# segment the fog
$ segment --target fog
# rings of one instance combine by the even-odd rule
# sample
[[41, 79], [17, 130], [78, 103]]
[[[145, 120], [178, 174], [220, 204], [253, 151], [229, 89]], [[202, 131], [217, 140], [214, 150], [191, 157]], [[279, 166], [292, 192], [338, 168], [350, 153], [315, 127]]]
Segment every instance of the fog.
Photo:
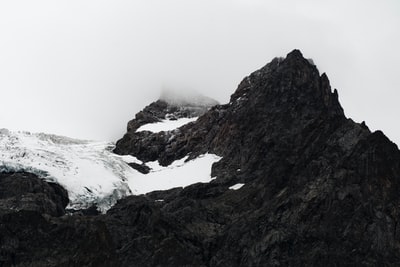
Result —
[[127, 122], [142, 108], [159, 97], [165, 88], [181, 91], [195, 91], [225, 103], [244, 77], [267, 63], [276, 56], [284, 56], [295, 48], [300, 49], [305, 57], [312, 58], [320, 71], [328, 74], [332, 87], [338, 89], [340, 100], [347, 116], [358, 122], [365, 121], [372, 130], [381, 129], [396, 143], [400, 145], [400, 128], [397, 117], [400, 113], [399, 97], [400, 81], [398, 74], [400, 67], [400, 2], [396, 0], [311, 1], [285, 0], [278, 1], [256, 0], [165, 0], [107, 1], [103, 0], [33, 1], [0, 1], [0, 88], [2, 100], [0, 107], [0, 128], [60, 134], [78, 138], [116, 141], [124, 134]]

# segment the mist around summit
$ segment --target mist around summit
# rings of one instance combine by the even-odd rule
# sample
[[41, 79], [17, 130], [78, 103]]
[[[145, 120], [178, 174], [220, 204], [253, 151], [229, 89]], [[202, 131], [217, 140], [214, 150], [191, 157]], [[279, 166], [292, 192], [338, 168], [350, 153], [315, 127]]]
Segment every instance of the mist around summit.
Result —
[[219, 104], [219, 102], [209, 97], [203, 95], [195, 91], [188, 90], [182, 89], [174, 89], [164, 88], [161, 93], [159, 100], [163, 100], [169, 104], [177, 106], [201, 106], [210, 107]]

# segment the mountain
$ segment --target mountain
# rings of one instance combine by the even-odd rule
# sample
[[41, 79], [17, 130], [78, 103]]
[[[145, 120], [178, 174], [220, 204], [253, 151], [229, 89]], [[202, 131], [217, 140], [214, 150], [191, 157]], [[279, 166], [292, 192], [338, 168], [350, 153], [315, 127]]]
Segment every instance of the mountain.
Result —
[[[7, 186], [14, 180], [8, 177], [31, 177], [40, 190], [12, 190], [9, 196], [0, 193], [0, 249], [0, 265], [7, 266], [322, 266], [397, 266], [400, 262], [398, 218], [400, 210], [400, 150], [381, 131], [371, 132], [364, 122], [360, 124], [345, 117], [336, 89], [332, 91], [326, 74], [321, 75], [312, 61], [305, 59], [299, 50], [294, 50], [284, 58], [275, 58], [268, 64], [243, 79], [227, 104], [207, 107], [197, 119], [172, 130], [163, 127], [172, 121], [198, 116], [190, 115], [174, 118], [167, 116], [170, 103], [161, 100], [151, 104], [128, 123], [127, 133], [116, 144], [114, 153], [133, 159], [132, 169], [145, 177], [159, 168], [166, 170], [172, 166], [185, 165], [214, 154], [210, 181], [122, 198], [103, 215], [84, 211], [68, 216], [62, 215], [62, 209], [65, 205], [65, 192], [51, 184], [45, 184], [30, 174], [18, 172], [0, 175], [0, 185]], [[29, 203], [39, 200], [59, 209], [40, 209]], [[20, 198], [26, 191], [32, 196], [22, 203], [11, 200]], [[197, 169], [184, 173], [190, 179], [197, 174]], [[172, 178], [168, 175], [159, 175], [156, 181]], [[13, 203], [13, 209], [7, 207], [7, 203]]]
[[[127, 133], [117, 143], [114, 152], [121, 155], [139, 155], [139, 153], [132, 152], [135, 150], [141, 151], [139, 158], [144, 161], [152, 161], [159, 160], [160, 153], [158, 143], [172, 142], [174, 136], [179, 135], [180, 131], [178, 128], [190, 122], [196, 121], [198, 117], [207, 112], [212, 107], [218, 104], [218, 102], [209, 98], [199, 95], [190, 95], [193, 99], [191, 102], [186, 94], [182, 97], [173, 92], [168, 91], [163, 93], [159, 100], [150, 104], [135, 116], [135, 118], [128, 122], [127, 129]], [[169, 125], [175, 126], [176, 131], [164, 131], [167, 130], [173, 130]], [[163, 166], [169, 165], [160, 161]]]
[[[27, 172], [34, 174], [46, 181], [59, 184], [66, 189], [69, 199], [67, 209], [71, 211], [86, 209], [93, 207], [104, 213], [120, 199], [132, 194], [143, 194], [151, 191], [189, 185], [196, 182], [207, 181], [211, 178], [209, 171], [211, 164], [220, 159], [216, 156], [209, 154], [202, 155], [197, 159], [189, 162], [177, 161], [165, 169], [156, 162], [150, 162], [146, 164], [132, 156], [119, 156], [111, 152], [116, 145], [110, 142], [82, 140], [50, 134], [23, 132], [13, 132], [6, 129], [0, 129], [0, 173]], [[134, 132], [175, 132], [179, 127], [195, 120], [212, 106], [219, 103], [209, 98], [195, 94], [188, 96], [179, 96], [170, 91], [165, 91], [157, 101], [144, 108], [144, 110], [137, 114], [137, 119], [128, 122], [128, 129], [134, 129]], [[186, 173], [199, 168], [205, 170], [189, 180], [184, 177]], [[165, 175], [176, 177], [163, 182], [155, 181]]]

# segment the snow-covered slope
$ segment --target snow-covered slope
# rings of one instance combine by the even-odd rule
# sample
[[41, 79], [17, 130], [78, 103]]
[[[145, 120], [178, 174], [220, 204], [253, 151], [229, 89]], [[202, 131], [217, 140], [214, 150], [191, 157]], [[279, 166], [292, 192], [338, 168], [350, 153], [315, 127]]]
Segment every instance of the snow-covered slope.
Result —
[[197, 116], [193, 118], [181, 118], [174, 120], [165, 119], [160, 122], [146, 124], [137, 129], [136, 132], [144, 131], [157, 132], [166, 131], [170, 131], [180, 127], [188, 123], [193, 122], [197, 120]]
[[63, 186], [69, 193], [70, 203], [69, 208], [80, 209], [95, 204], [103, 211], [107, 209], [116, 202], [116, 200], [124, 196], [131, 194], [127, 181], [127, 177], [134, 175], [134, 171], [122, 160], [113, 156], [111, 149], [113, 144], [105, 142], [98, 142], [78, 140], [54, 135], [42, 134], [34, 134], [27, 132], [11, 132], [7, 130], [0, 130], [0, 167], [2, 171], [25, 171], [34, 173], [47, 180], [56, 182]]
[[154, 190], [167, 189], [180, 186], [186, 186], [193, 183], [211, 181], [211, 164], [220, 159], [216, 155], [207, 154], [188, 162], [184, 162], [186, 158], [175, 162], [167, 167], [160, 167], [157, 162], [149, 162], [148, 166], [152, 169], [149, 174], [142, 174], [130, 167], [127, 162], [141, 162], [131, 156], [121, 156], [111, 153], [114, 143], [79, 140], [66, 137], [40, 133], [18, 132], [12, 132], [5, 129], [0, 129], [0, 171], [25, 171], [37, 174], [40, 178], [59, 183], [68, 191], [70, 200], [69, 208], [76, 209], [87, 208], [94, 204], [103, 212], [110, 208], [118, 199], [131, 194], [143, 194]]
[[[164, 190], [176, 187], [184, 187], [199, 182], [208, 183], [214, 178], [211, 175], [211, 167], [213, 163], [219, 161], [221, 158], [213, 154], [204, 154], [193, 160], [186, 162], [188, 156], [182, 159], [174, 161], [173, 163], [166, 167], [160, 166], [157, 161], [145, 163], [152, 170], [147, 174], [138, 173], [127, 181], [134, 194], [142, 194], [157, 190]], [[136, 159], [133, 160], [127, 159], [127, 162], [133, 162], [137, 163]]]

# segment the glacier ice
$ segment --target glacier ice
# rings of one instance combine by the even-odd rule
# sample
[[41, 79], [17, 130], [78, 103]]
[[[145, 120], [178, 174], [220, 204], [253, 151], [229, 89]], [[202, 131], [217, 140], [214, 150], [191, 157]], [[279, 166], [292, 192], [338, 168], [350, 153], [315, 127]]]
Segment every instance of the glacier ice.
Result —
[[68, 192], [70, 201], [68, 208], [75, 209], [87, 208], [94, 204], [103, 212], [113, 205], [118, 199], [131, 194], [131, 191], [127, 183], [127, 177], [136, 174], [122, 159], [113, 156], [114, 154], [110, 151], [113, 147], [113, 143], [79, 140], [55, 135], [40, 133], [18, 132], [14, 132], [3, 130], [0, 133], [0, 171], [24, 171], [33, 173], [46, 180], [58, 183], [64, 187]]
[[[24, 171], [33, 173], [46, 180], [60, 184], [68, 191], [70, 202], [67, 208], [74, 209], [85, 209], [95, 204], [103, 214], [119, 199], [132, 194], [144, 194], [156, 190], [165, 190], [176, 187], [184, 187], [194, 183], [211, 181], [211, 166], [215, 162], [221, 158], [213, 154], [205, 154], [187, 162], [188, 157], [175, 161], [167, 167], [160, 166], [157, 161], [144, 163], [130, 155], [121, 156], [112, 153], [114, 143], [73, 139], [66, 137], [42, 133], [14, 132], [4, 129], [0, 129], [0, 172]], [[150, 173], [143, 174], [133, 169], [127, 163], [145, 164], [151, 168]]]

